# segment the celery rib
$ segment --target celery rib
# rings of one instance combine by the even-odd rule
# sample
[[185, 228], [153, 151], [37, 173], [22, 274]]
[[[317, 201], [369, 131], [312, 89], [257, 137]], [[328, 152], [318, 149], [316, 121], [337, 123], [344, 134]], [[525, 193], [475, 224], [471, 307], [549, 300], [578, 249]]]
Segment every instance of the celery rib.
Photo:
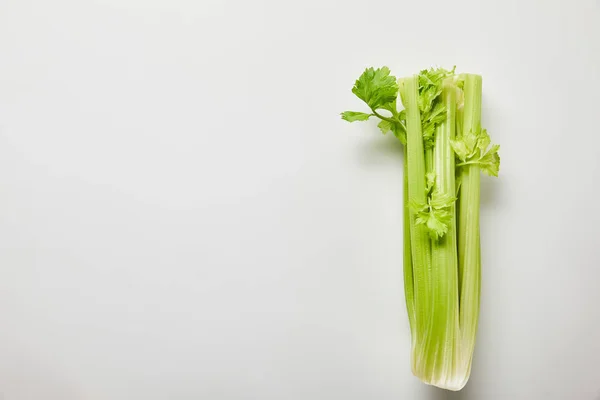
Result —
[[403, 259], [404, 282], [405, 298], [410, 329], [411, 331], [411, 348], [415, 348], [416, 328], [416, 324], [414, 292], [414, 281], [412, 259], [410, 233], [410, 224], [408, 204], [408, 173], [406, 151], [406, 146], [405, 148], [403, 182], [403, 234], [404, 238]]
[[[423, 370], [432, 364], [427, 361], [426, 340], [431, 319], [430, 306], [430, 297], [431, 251], [428, 233], [425, 226], [416, 224], [416, 214], [413, 210], [409, 210], [410, 234], [413, 267], [416, 326], [416, 333], [415, 350], [412, 354], [413, 372], [419, 377], [427, 373]], [[422, 203], [426, 202], [425, 162], [420, 113], [418, 106], [418, 77], [414, 75], [402, 80], [401, 85], [402, 97], [405, 102], [407, 133], [408, 196], [410, 200]]]
[[[461, 187], [459, 193], [458, 245], [458, 268], [460, 277], [460, 324], [461, 338], [460, 342], [461, 356], [459, 373], [463, 376], [463, 387], [468, 379], [470, 373], [478, 323], [479, 309], [481, 265], [480, 260], [479, 221], [480, 191], [480, 168], [475, 164], [461, 167]], [[481, 109], [482, 81], [481, 76], [472, 74], [465, 74], [464, 97], [463, 137], [469, 133], [478, 131], [481, 127]]]
[[[453, 388], [456, 384], [454, 376], [458, 365], [457, 358], [460, 352], [457, 346], [459, 331], [458, 287], [455, 208], [453, 204], [449, 209], [452, 216], [446, 235], [438, 240], [432, 240], [432, 263], [433, 333], [430, 338], [430, 351], [434, 351], [436, 355], [435, 365], [431, 383], [439, 387]], [[438, 126], [435, 137], [434, 148], [433, 168], [436, 174], [436, 183], [438, 190], [450, 196], [455, 196], [455, 176], [454, 155], [449, 142], [455, 138], [456, 114], [456, 88], [450, 79], [443, 85], [442, 100], [446, 107], [446, 120]]]

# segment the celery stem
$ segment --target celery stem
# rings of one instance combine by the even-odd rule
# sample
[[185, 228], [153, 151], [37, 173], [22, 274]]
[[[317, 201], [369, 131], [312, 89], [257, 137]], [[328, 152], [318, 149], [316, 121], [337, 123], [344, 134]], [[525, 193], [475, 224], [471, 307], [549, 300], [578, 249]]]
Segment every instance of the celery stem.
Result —
[[[423, 370], [433, 363], [427, 362], [426, 341], [431, 321], [430, 304], [431, 260], [431, 250], [429, 236], [425, 225], [416, 225], [416, 214], [413, 210], [409, 210], [411, 250], [412, 254], [416, 324], [417, 343], [412, 354], [413, 360], [413, 372], [418, 376], [423, 378], [427, 373]], [[401, 81], [401, 92], [406, 111], [407, 137], [408, 198], [419, 203], [426, 203], [425, 161], [420, 113], [418, 105], [418, 77], [414, 75]]]
[[[465, 384], [470, 372], [478, 322], [481, 272], [480, 254], [479, 219], [480, 195], [480, 169], [477, 164], [461, 166], [461, 188], [459, 194], [458, 246], [458, 257], [459, 273], [461, 278], [460, 297], [461, 362], [461, 366]], [[481, 76], [472, 74], [465, 74], [464, 98], [464, 108], [463, 135], [469, 132], [477, 132], [481, 125], [481, 104], [482, 82]]]

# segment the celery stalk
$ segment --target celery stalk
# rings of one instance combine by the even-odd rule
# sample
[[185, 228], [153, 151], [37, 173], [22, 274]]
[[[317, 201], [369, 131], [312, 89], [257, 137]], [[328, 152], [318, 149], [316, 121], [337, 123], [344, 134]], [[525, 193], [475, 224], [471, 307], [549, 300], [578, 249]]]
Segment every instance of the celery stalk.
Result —
[[425, 168], [427, 173], [432, 172], [434, 172], [434, 160], [433, 158], [434, 156], [432, 147], [427, 147], [425, 150]]
[[404, 161], [403, 184], [403, 234], [404, 238], [403, 259], [404, 283], [405, 299], [411, 334], [412, 349], [415, 348], [416, 330], [414, 292], [414, 283], [410, 235], [410, 221], [408, 203], [408, 177], [407, 158], [405, 154]]
[[[457, 271], [456, 224], [454, 203], [449, 210], [452, 217], [448, 225], [448, 231], [445, 236], [437, 240], [432, 240], [432, 287], [433, 307], [431, 311], [433, 316], [433, 327], [428, 351], [433, 351], [436, 355], [434, 373], [429, 383], [439, 387], [454, 389], [460, 384], [456, 380], [455, 371], [457, 367], [457, 358], [460, 354], [460, 348], [457, 347], [459, 332], [458, 277]], [[455, 171], [454, 154], [449, 142], [455, 138], [456, 114], [456, 88], [451, 78], [447, 80], [443, 84], [442, 100], [446, 108], [446, 120], [439, 125], [436, 130], [434, 146], [433, 168], [436, 174], [436, 186], [442, 193], [451, 197], [455, 197]]]
[[[480, 166], [475, 163], [462, 166], [460, 170], [461, 187], [459, 193], [458, 248], [458, 269], [461, 277], [460, 298], [460, 320], [461, 338], [460, 342], [461, 352], [460, 369], [465, 385], [470, 373], [478, 323], [479, 309], [481, 267], [480, 260], [479, 216], [480, 198]], [[479, 132], [481, 128], [481, 113], [482, 79], [480, 75], [466, 74], [464, 87], [463, 138], [475, 132]]]
[[[419, 377], [426, 374], [425, 370], [428, 366], [425, 340], [427, 336], [431, 318], [430, 307], [430, 296], [431, 248], [427, 228], [423, 225], [416, 225], [417, 216], [415, 211], [409, 208], [411, 252], [413, 267], [416, 337], [412, 359], [413, 373]], [[415, 75], [401, 80], [400, 89], [406, 112], [407, 145], [408, 193], [409, 200], [421, 203], [426, 202], [425, 157], [424, 158], [423, 137], [421, 131], [421, 119], [418, 104], [418, 77]]]
[[[476, 337], [480, 303], [481, 271], [481, 255], [479, 231], [480, 183], [480, 172], [493, 176], [498, 175], [500, 161], [498, 145], [492, 145], [486, 130], [481, 128], [482, 76], [471, 74], [456, 76], [454, 70], [433, 68], [397, 81], [386, 66], [378, 69], [367, 68], [355, 83], [352, 92], [369, 106], [371, 112], [345, 111], [341, 115], [346, 122], [366, 121], [373, 117], [381, 119], [377, 126], [383, 133], [392, 132], [404, 145], [404, 193], [403, 197], [404, 233], [404, 276], [405, 298], [411, 334], [411, 365], [413, 374], [426, 383], [449, 390], [460, 390], [469, 379]], [[404, 106], [402, 112], [397, 109], [398, 93]]]

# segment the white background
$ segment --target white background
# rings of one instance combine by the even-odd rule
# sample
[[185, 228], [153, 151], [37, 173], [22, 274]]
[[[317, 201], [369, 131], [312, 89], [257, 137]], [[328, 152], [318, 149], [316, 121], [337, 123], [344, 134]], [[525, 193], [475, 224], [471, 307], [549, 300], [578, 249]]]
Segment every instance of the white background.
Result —
[[[594, 0], [553, 1], [511, 0], [501, 2], [322, 0], [5, 0], [0, 3], [0, 390], [3, 400], [224, 400], [229, 399], [356, 400], [526, 400], [600, 399], [600, 239], [599, 192], [600, 4]], [[374, 123], [349, 124], [339, 120], [339, 111], [365, 108], [349, 91], [364, 67], [387, 65], [399, 76], [436, 64], [484, 75], [484, 123], [501, 149], [501, 177], [482, 179], [483, 284], [479, 338], [471, 381], [460, 394], [426, 387], [410, 374], [409, 339], [402, 284], [402, 155], [400, 143], [379, 133]]]

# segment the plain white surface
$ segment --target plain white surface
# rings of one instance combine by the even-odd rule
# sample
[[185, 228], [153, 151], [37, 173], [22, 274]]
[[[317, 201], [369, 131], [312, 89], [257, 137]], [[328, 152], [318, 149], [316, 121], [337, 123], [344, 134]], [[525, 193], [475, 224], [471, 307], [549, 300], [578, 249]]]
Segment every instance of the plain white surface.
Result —
[[[598, 113], [600, 85], [600, 4], [595, 1], [419, 1], [135, 0], [4, 0], [0, 5], [0, 388], [4, 400], [302, 399], [519, 400], [599, 399], [600, 393], [600, 253], [598, 200], [600, 179]], [[402, 285], [402, 155], [399, 143], [378, 133], [374, 123], [348, 125], [339, 119], [339, 111], [363, 108], [349, 90], [365, 66], [387, 65], [400, 76], [434, 63], [484, 75], [484, 122], [502, 152], [501, 177], [483, 179], [481, 216], [484, 276], [480, 331], [473, 372], [467, 388], [456, 394], [431, 389], [412, 377], [409, 366], [409, 339]]]

